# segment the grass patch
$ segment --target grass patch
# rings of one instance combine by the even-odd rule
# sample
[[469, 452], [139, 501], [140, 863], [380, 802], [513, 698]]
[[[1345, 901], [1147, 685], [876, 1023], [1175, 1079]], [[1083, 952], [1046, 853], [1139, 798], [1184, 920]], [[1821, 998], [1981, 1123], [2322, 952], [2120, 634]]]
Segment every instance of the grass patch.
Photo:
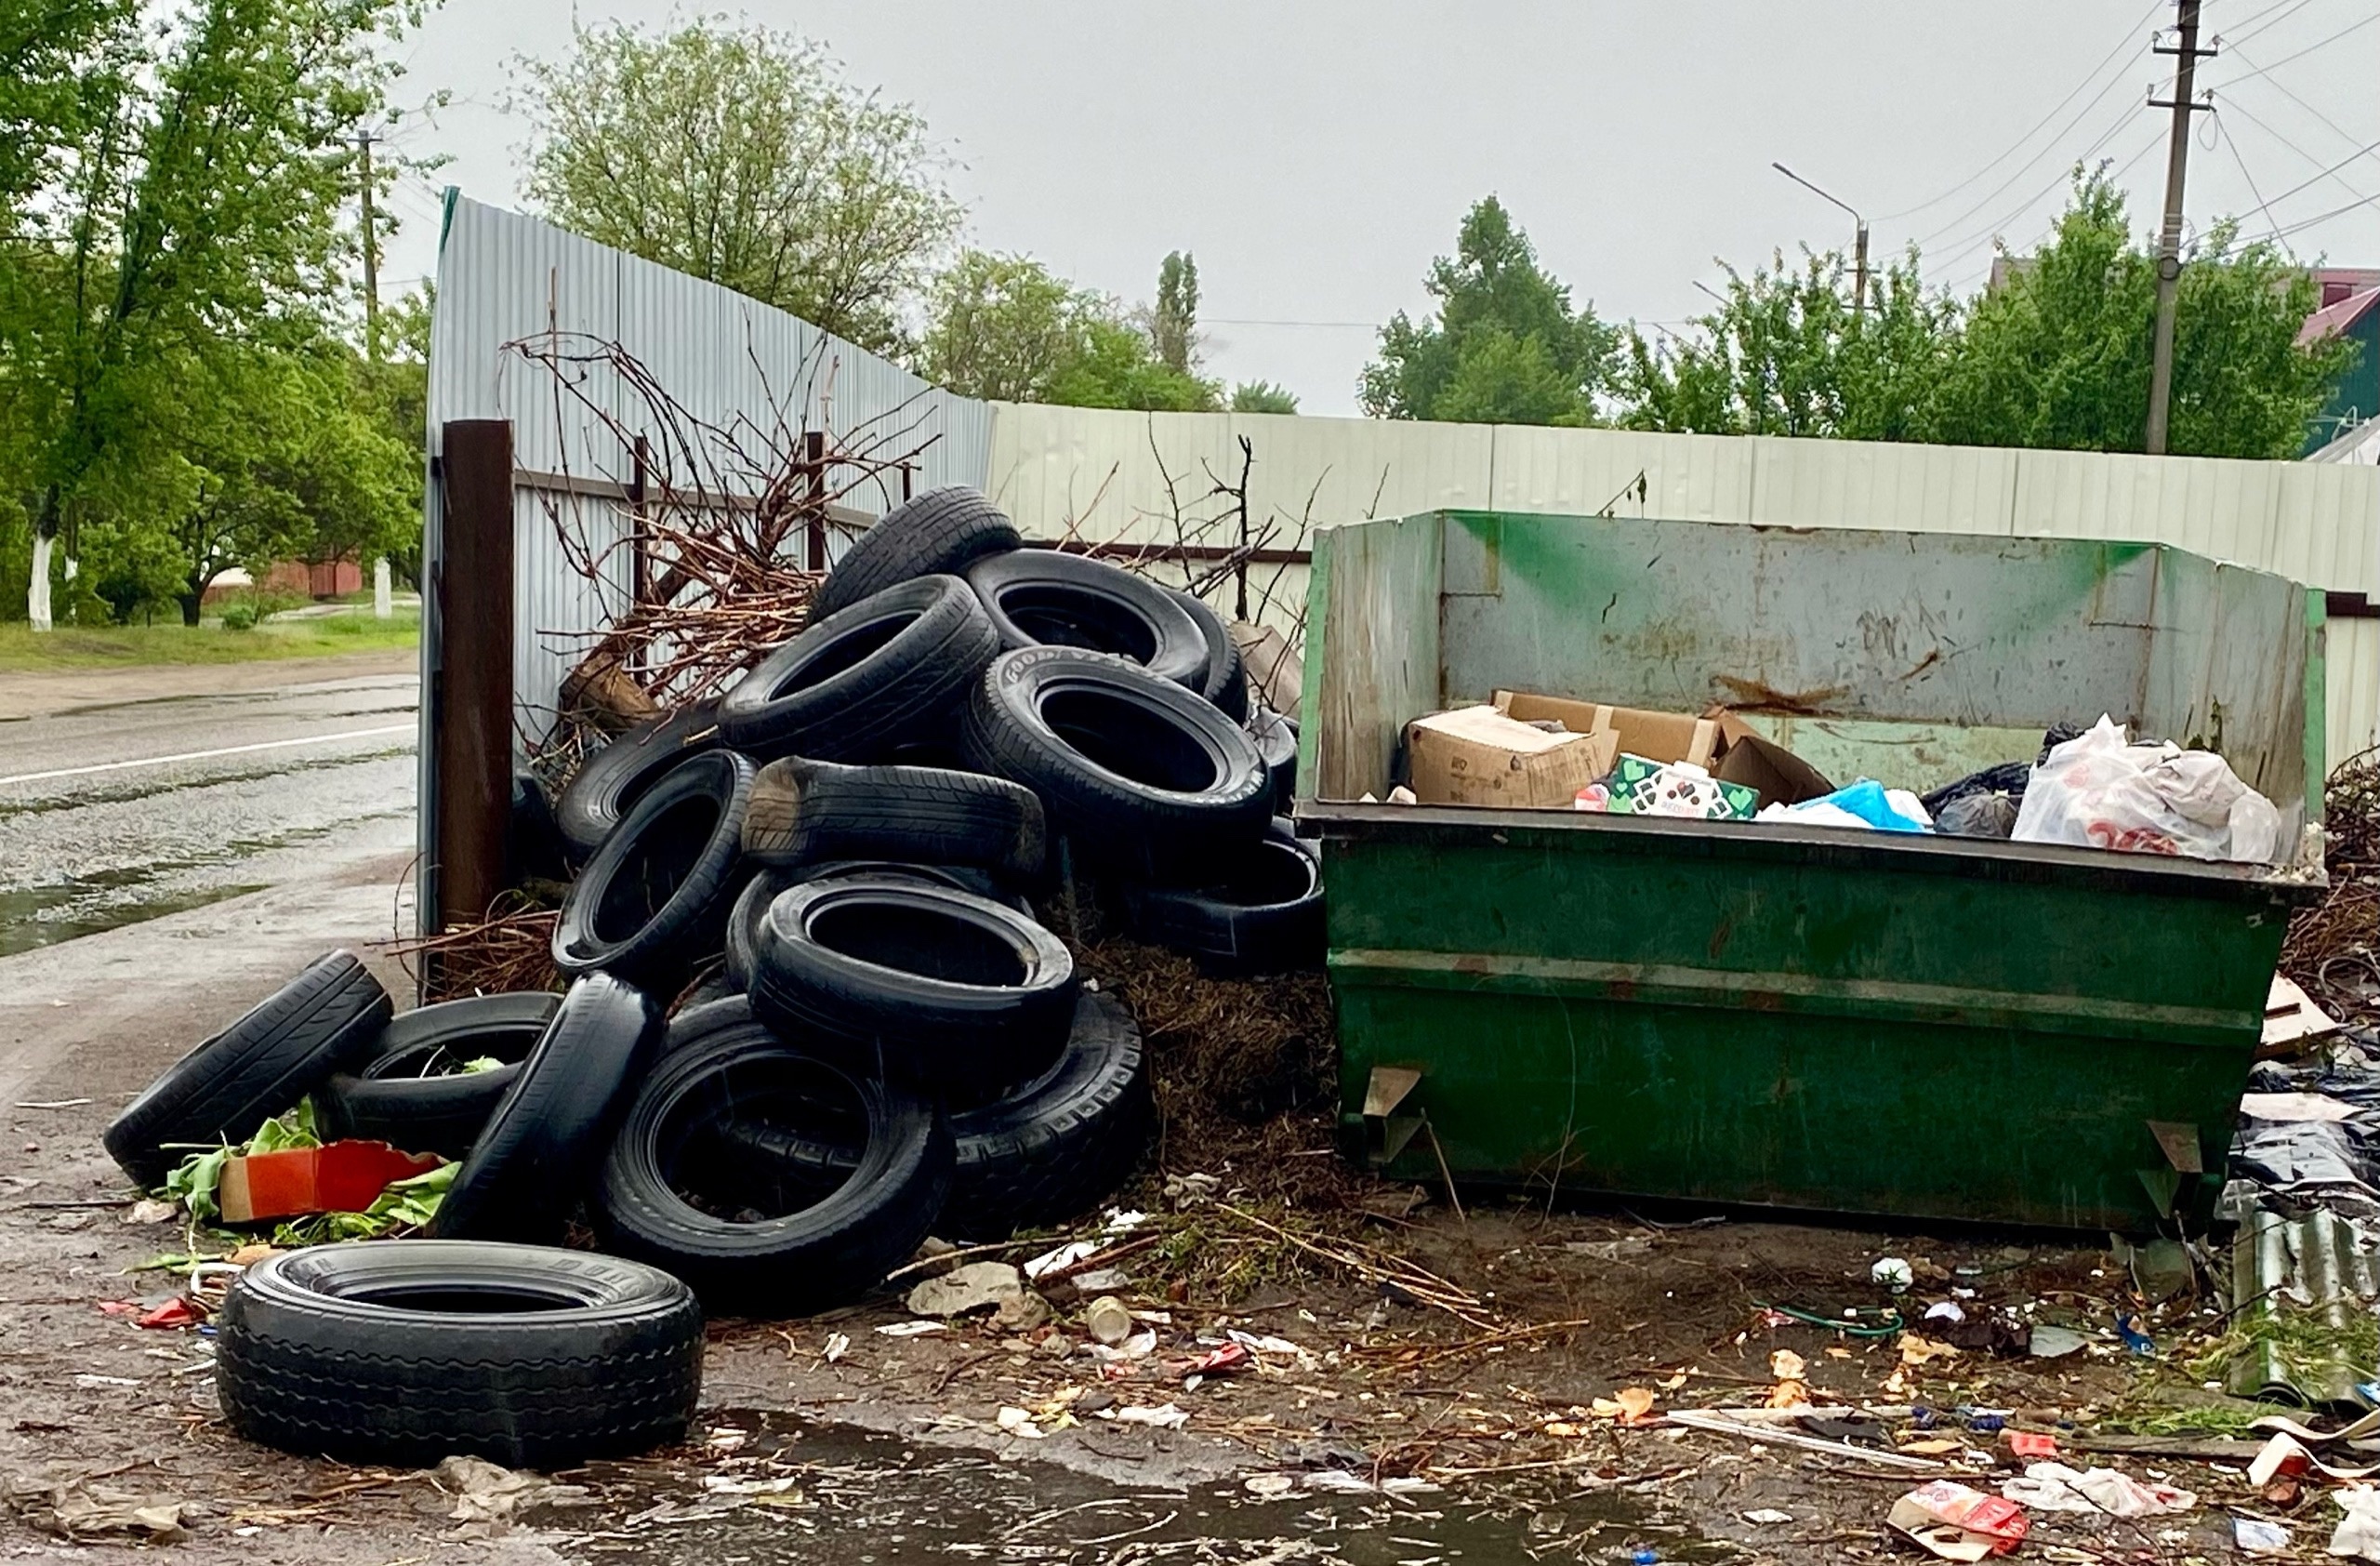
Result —
[[2185, 1368], [2195, 1381], [2222, 1381], [2238, 1357], [2259, 1348], [2268, 1349], [2274, 1363], [2294, 1386], [2317, 1387], [2342, 1375], [2351, 1384], [2371, 1380], [2380, 1366], [2380, 1318], [2362, 1308], [2348, 1309], [2345, 1325], [2334, 1324], [2319, 1312], [2284, 1307], [2270, 1313], [2252, 1309], [2221, 1336], [2207, 1340], [2205, 1347], [2188, 1360]]
[[417, 644], [420, 622], [418, 608], [401, 607], [390, 620], [377, 620], [366, 614], [262, 622], [248, 630], [227, 630], [221, 624], [103, 627], [67, 626], [41, 635], [22, 624], [0, 625], [0, 672], [37, 672], [77, 670], [156, 664], [200, 665], [328, 656], [409, 647]]

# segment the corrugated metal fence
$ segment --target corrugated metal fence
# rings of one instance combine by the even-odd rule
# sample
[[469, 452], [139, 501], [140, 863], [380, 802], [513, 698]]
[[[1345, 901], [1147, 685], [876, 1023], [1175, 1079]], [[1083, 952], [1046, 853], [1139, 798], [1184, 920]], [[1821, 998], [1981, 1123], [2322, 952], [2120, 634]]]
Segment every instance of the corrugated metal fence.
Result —
[[[428, 398], [433, 473], [442, 425], [456, 418], [510, 418], [516, 453], [515, 710], [524, 736], [543, 733], [575, 650], [628, 601], [625, 509], [611, 501], [557, 495], [556, 475], [626, 483], [633, 461], [622, 437], [642, 433], [666, 451], [644, 401], [607, 362], [577, 364], [568, 395], [547, 369], [507, 345], [616, 342], [693, 418], [716, 429], [822, 428], [839, 436], [897, 421], [907, 446], [932, 436], [912, 476], [917, 487], [966, 482], [990, 492], [1031, 537], [1168, 547], [1188, 575], [1224, 569], [1226, 551], [1258, 550], [1247, 574], [1250, 615], [1287, 627], [1303, 615], [1307, 535], [1336, 523], [1460, 507], [1698, 520], [2164, 542], [2280, 573], [2331, 593], [2327, 748], [2334, 763], [2380, 740], [2380, 470], [2360, 455], [2287, 463], [1232, 414], [1157, 414], [984, 403], [941, 392], [886, 360], [724, 289], [450, 192], [442, 237]], [[424, 690], [434, 692], [441, 641], [433, 591], [425, 603]], [[428, 486], [425, 559], [440, 568], [439, 484]], [[555, 524], [559, 513], [582, 536], [576, 560]], [[1208, 596], [1227, 613], [1236, 607], [1234, 582]], [[435, 843], [424, 772], [423, 846]], [[423, 758], [430, 766], [430, 699], [425, 698]], [[852, 496], [864, 512], [898, 497]]]

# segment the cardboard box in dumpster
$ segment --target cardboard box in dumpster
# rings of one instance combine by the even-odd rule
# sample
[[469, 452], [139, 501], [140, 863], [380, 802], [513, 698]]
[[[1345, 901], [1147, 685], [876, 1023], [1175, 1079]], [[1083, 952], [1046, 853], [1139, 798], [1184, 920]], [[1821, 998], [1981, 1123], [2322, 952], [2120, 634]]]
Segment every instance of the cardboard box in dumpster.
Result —
[[1421, 803], [1482, 805], [1507, 808], [1571, 808], [1578, 790], [1608, 773], [1618, 754], [1613, 734], [1548, 732], [1500, 713], [1484, 704], [1416, 719], [1408, 728], [1407, 748], [1411, 788]]
[[1759, 796], [1752, 787], [1713, 777], [1702, 766], [1689, 762], [1663, 763], [1626, 752], [1619, 756], [1608, 780], [1608, 797], [1603, 808], [1611, 813], [1713, 819], [1751, 820], [1759, 810]]
[[1497, 690], [1492, 697], [1496, 710], [1523, 722], [1558, 720], [1574, 732], [1607, 732], [1615, 737], [1615, 756], [1623, 752], [1659, 763], [1686, 763], [1705, 768], [1715, 778], [1756, 790], [1759, 803], [1793, 803], [1831, 793], [1834, 786], [1819, 772], [1781, 746], [1759, 736], [1737, 715], [1719, 710], [1702, 717], [1620, 707], [1534, 693]]

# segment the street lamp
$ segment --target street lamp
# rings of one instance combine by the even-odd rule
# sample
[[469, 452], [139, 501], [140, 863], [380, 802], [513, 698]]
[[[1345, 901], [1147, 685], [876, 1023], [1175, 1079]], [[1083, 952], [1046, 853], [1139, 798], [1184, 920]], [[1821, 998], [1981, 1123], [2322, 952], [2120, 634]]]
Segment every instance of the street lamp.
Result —
[[1869, 224], [1856, 209], [1792, 170], [1781, 163], [1773, 161], [1772, 168], [1853, 217], [1857, 225], [1855, 257], [1855, 318], [1863, 316], [1868, 277]]

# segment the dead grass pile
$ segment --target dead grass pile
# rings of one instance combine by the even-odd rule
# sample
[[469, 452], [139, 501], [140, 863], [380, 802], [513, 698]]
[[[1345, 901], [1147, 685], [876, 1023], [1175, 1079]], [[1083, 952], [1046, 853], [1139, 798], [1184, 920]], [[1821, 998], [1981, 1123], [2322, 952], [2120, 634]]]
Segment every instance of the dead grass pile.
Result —
[[564, 989], [551, 958], [551, 942], [559, 912], [536, 906], [509, 893], [478, 923], [452, 927], [436, 935], [387, 943], [387, 949], [422, 986], [423, 1003], [489, 994]]

